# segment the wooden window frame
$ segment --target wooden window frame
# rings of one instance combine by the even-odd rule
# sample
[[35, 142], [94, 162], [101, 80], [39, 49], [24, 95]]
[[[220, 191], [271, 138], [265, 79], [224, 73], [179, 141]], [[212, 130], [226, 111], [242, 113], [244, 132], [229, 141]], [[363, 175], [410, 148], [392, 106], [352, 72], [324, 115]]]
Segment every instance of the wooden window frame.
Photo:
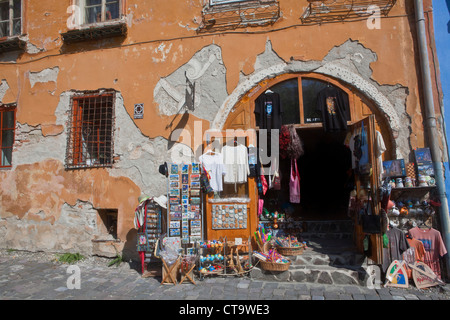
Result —
[[[112, 22], [120, 20], [124, 11], [124, 0], [118, 0], [119, 12], [119, 14], [117, 18], [107, 20], [107, 15], [106, 6], [107, 2], [112, 0], [101, 0], [101, 4], [99, 5], [87, 6], [86, 4], [86, 0], [80, 0], [81, 17], [82, 25], [91, 25], [95, 24]], [[98, 7], [96, 6], [101, 6], [101, 12], [100, 21], [92, 22], [87, 22], [86, 19], [86, 8], [89, 7]]]
[[[12, 154], [11, 157], [11, 164], [9, 165], [4, 165], [2, 161], [3, 157], [1, 156], [2, 154], [2, 150], [5, 149], [11, 149], [13, 150], [15, 138], [15, 134], [16, 114], [16, 106], [14, 105], [0, 105], [0, 169], [4, 169], [11, 168], [12, 166]], [[3, 120], [4, 114], [7, 112], [13, 112], [13, 127], [11, 128], [4, 128], [3, 125]], [[14, 132], [13, 133], [13, 141], [11, 146], [9, 147], [4, 147], [3, 144], [3, 137], [4, 131], [8, 131], [6, 130]]]
[[0, 0], [0, 2], [8, 2], [9, 4], [9, 9], [8, 18], [9, 19], [0, 21], [3, 22], [8, 21], [9, 25], [9, 34], [2, 37], [0, 37], [0, 39], [6, 39], [12, 37], [16, 37], [22, 34], [23, 34], [23, 24], [24, 26], [23, 19], [23, 15], [24, 7], [23, 2], [22, 0], [18, 1], [20, 2], [20, 29], [19, 33], [13, 33], [14, 27], [14, 0]]
[[[288, 80], [297, 79], [298, 82], [299, 106], [300, 123], [293, 124], [295, 128], [319, 128], [323, 127], [323, 122], [315, 123], [306, 123], [304, 117], [303, 95], [302, 84], [302, 79], [308, 79], [321, 81], [332, 84], [342, 90], [348, 95], [350, 112], [350, 119], [348, 122], [349, 125], [356, 121], [354, 97], [354, 93], [349, 89], [338, 81], [332, 78], [322, 75], [314, 73], [298, 73], [294, 74], [284, 74], [272, 79], [266, 80], [259, 84], [259, 88], [255, 94], [251, 94], [253, 100], [251, 104], [254, 110], [254, 104], [256, 99], [267, 90], [275, 85]], [[251, 126], [258, 129], [255, 117], [251, 117], [252, 121]]]
[[[67, 169], [82, 169], [91, 168], [112, 167], [113, 161], [114, 142], [115, 104], [115, 91], [108, 91], [106, 92], [91, 92], [74, 96], [71, 100], [71, 112], [69, 120], [68, 132], [68, 136], [65, 165]], [[95, 140], [89, 139], [92, 132]]]

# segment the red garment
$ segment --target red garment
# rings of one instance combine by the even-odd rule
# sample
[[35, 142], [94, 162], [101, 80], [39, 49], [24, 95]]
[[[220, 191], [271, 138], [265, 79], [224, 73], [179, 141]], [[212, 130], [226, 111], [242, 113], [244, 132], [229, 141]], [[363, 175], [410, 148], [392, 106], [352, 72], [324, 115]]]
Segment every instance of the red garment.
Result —
[[428, 229], [421, 229], [416, 227], [409, 230], [410, 235], [414, 238], [422, 242], [425, 250], [424, 259], [423, 263], [427, 264], [438, 277], [441, 278], [441, 273], [439, 261], [439, 258], [443, 256], [447, 253], [445, 246], [440, 233], [438, 230], [432, 228]]

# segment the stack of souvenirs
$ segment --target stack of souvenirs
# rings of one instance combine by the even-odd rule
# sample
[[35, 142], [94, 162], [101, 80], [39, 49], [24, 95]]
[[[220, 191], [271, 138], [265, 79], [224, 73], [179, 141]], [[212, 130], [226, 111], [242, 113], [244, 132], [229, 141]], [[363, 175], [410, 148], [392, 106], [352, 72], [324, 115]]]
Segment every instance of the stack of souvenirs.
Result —
[[199, 241], [199, 248], [203, 249], [209, 253], [204, 256], [200, 254], [199, 260], [200, 264], [199, 267], [199, 271], [204, 274], [213, 273], [222, 273], [223, 269], [224, 256], [219, 252], [222, 252], [224, 245], [222, 241], [216, 240], [209, 240], [205, 241]]
[[279, 253], [276, 248], [271, 248], [275, 241], [271, 234], [267, 233], [263, 225], [264, 224], [260, 224], [258, 229], [255, 233], [257, 243], [260, 248], [260, 252], [254, 252], [253, 255], [259, 259], [262, 269], [269, 271], [285, 271], [289, 268], [291, 261]]
[[430, 149], [428, 148], [419, 148], [414, 150], [415, 158], [415, 162], [405, 163], [403, 159], [384, 161], [383, 164], [382, 172], [385, 177], [390, 179], [391, 188], [407, 188], [420, 187], [435, 186], [436, 182], [434, 176], [434, 166], [432, 161]]

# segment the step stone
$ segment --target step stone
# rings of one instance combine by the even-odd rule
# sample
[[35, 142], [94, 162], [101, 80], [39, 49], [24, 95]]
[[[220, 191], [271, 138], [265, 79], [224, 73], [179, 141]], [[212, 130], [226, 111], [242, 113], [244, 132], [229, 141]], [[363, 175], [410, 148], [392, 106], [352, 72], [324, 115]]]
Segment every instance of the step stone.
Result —
[[279, 281], [302, 282], [322, 284], [345, 285], [364, 285], [368, 279], [367, 268], [367, 262], [365, 256], [357, 252], [356, 248], [352, 241], [353, 237], [353, 222], [346, 220], [338, 221], [308, 221], [302, 222], [306, 231], [301, 234], [301, 239], [307, 243], [307, 247], [301, 255], [287, 257], [292, 261], [288, 271], [280, 272], [274, 272], [262, 270], [257, 263], [251, 273], [251, 277], [255, 279], [260, 279], [268, 281]]

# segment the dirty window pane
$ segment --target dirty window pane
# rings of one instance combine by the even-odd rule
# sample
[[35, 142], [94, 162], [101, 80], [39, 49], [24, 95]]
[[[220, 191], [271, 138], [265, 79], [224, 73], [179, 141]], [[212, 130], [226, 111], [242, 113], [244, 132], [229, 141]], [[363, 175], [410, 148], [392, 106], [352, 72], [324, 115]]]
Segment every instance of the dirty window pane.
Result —
[[106, 4], [106, 20], [110, 20], [119, 18], [119, 1], [117, 0], [115, 1], [107, 1]]
[[12, 35], [17, 35], [21, 34], [21, 19], [13, 19], [13, 30]]
[[22, 17], [21, 16], [21, 0], [14, 0], [13, 5], [13, 17], [14, 19]]
[[0, 161], [1, 166], [11, 166], [12, 162], [12, 148], [8, 148], [6, 149], [2, 149], [1, 152], [1, 163]]
[[5, 21], [7, 22], [0, 22], [0, 37], [4, 37], [9, 36], [9, 21]]
[[86, 7], [85, 10], [85, 23], [91, 23], [100, 22], [101, 20], [101, 4], [100, 6], [90, 7]]
[[12, 130], [3, 130], [2, 133], [2, 148], [8, 148], [12, 147], [14, 138], [14, 131]]
[[9, 2], [7, 1], [0, 1], [0, 21], [9, 20]]
[[3, 112], [2, 129], [12, 129], [15, 127], [14, 124], [14, 113], [13, 111], [9, 111], [7, 112]]
[[283, 110], [282, 119], [282, 124], [300, 124], [299, 104], [298, 83], [297, 77], [294, 79], [286, 80], [271, 87], [270, 89], [280, 95], [280, 103]]
[[86, 6], [90, 6], [101, 5], [102, 1], [103, 0], [86, 0]]

